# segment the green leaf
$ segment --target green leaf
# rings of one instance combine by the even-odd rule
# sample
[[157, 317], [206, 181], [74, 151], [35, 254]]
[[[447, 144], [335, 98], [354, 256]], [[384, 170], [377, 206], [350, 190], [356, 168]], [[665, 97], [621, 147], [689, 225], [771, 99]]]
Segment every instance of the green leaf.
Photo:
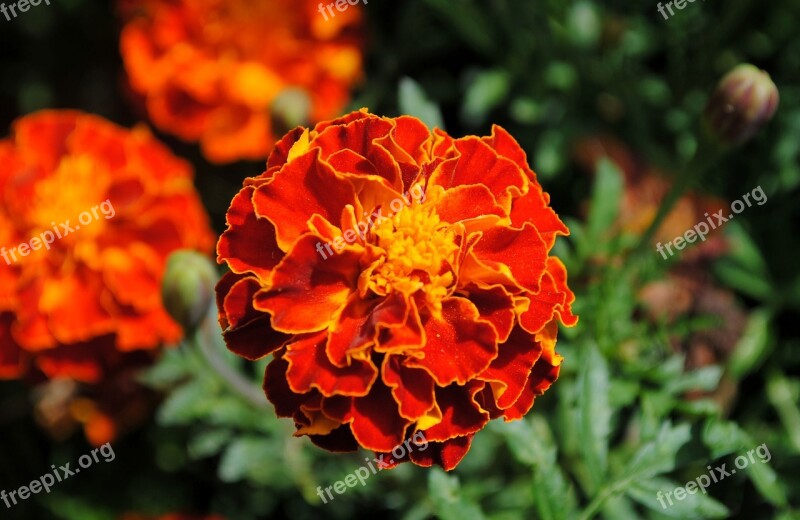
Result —
[[770, 325], [771, 321], [771, 314], [765, 310], [759, 310], [752, 313], [749, 318], [742, 336], [739, 340], [728, 363], [731, 374], [738, 379], [742, 378], [758, 369], [764, 362], [772, 344], [773, 339]]
[[773, 295], [773, 289], [770, 283], [764, 278], [757, 276], [731, 258], [724, 258], [717, 261], [714, 265], [713, 269], [715, 276], [722, 280], [722, 284], [738, 290], [760, 301], [769, 301]]
[[691, 429], [688, 423], [673, 427], [671, 423], [665, 422], [654, 440], [642, 446], [636, 453], [631, 461], [621, 472], [621, 477], [607, 484], [595, 494], [593, 499], [580, 515], [580, 520], [588, 520], [594, 517], [597, 513], [608, 501], [621, 494], [626, 492], [637, 482], [671, 471], [676, 467], [678, 460], [678, 453], [685, 444], [691, 440]]
[[142, 383], [153, 388], [160, 389], [168, 388], [188, 378], [193, 372], [186, 354], [178, 349], [167, 349], [161, 357], [155, 366], [145, 371], [139, 378]]
[[691, 487], [694, 493], [690, 494], [687, 492], [681, 501], [674, 497], [674, 490], [682, 486], [668, 479], [656, 478], [651, 478], [634, 483], [627, 491], [628, 496], [645, 506], [668, 517], [682, 519], [693, 518], [726, 518], [729, 514], [728, 509], [722, 504], [706, 494], [697, 487]]
[[776, 506], [785, 507], [789, 504], [786, 492], [778, 478], [778, 476], [771, 466], [765, 461], [758, 460], [747, 467], [747, 474], [751, 481], [762, 496], [770, 503]]
[[[776, 410], [778, 414], [790, 441], [796, 451], [800, 452], [800, 411], [797, 404], [798, 399], [797, 394], [789, 380], [780, 373], [776, 372], [769, 375], [767, 383], [767, 397], [769, 401]], [[796, 384], [798, 380], [794, 380]]]
[[448, 475], [438, 468], [430, 472], [429, 481], [429, 494], [434, 504], [437, 517], [443, 520], [484, 520], [485, 516], [478, 505], [468, 500], [462, 495], [459, 481], [457, 477]]
[[711, 391], [717, 388], [723, 372], [721, 366], [711, 365], [689, 372], [684, 373], [678, 378], [668, 383], [665, 387], [666, 392], [673, 395], [680, 394], [687, 391], [692, 390]]
[[730, 244], [730, 250], [727, 255], [753, 276], [766, 280], [768, 277], [769, 272], [767, 264], [758, 247], [751, 237], [747, 233], [740, 223], [736, 222], [732, 222], [725, 228], [725, 232], [728, 237]]
[[232, 437], [232, 431], [221, 429], [214, 429], [212, 430], [203, 430], [193, 437], [188, 444], [187, 448], [190, 457], [194, 459], [200, 459], [213, 456], [219, 453]]
[[577, 503], [573, 489], [569, 486], [561, 469], [556, 465], [557, 447], [547, 423], [540, 416], [502, 425], [501, 432], [505, 435], [510, 449], [515, 459], [534, 468], [534, 476], [532, 485], [535, 503], [539, 518], [543, 520], [564, 520], [575, 518], [577, 511]]
[[600, 241], [611, 229], [619, 213], [619, 206], [624, 186], [622, 174], [616, 164], [604, 158], [598, 163], [588, 219], [587, 239], [592, 243]]
[[624, 407], [633, 403], [637, 398], [641, 392], [640, 384], [637, 382], [620, 379], [614, 379], [610, 381], [609, 394], [609, 404], [615, 409]]
[[172, 392], [161, 406], [158, 412], [158, 419], [161, 424], [168, 425], [177, 425], [184, 424], [198, 418], [206, 417], [214, 408], [215, 404], [214, 399], [209, 398], [213, 393], [213, 387], [209, 380], [195, 379]]
[[672, 411], [676, 404], [676, 399], [663, 392], [655, 391], [644, 391], [640, 397], [641, 409], [641, 429], [643, 438], [651, 438], [657, 435], [662, 424], [663, 419]]
[[624, 473], [633, 481], [647, 477], [651, 477], [671, 471], [676, 467], [678, 451], [691, 439], [691, 432], [688, 423], [673, 427], [668, 421], [662, 427], [655, 440], [644, 445], [637, 452]]
[[703, 442], [711, 451], [711, 455], [712, 459], [717, 459], [724, 456], [741, 450], [747, 447], [750, 443], [748, 436], [739, 426], [732, 422], [715, 418], [711, 418], [705, 422], [702, 432], [702, 438]]
[[401, 112], [418, 118], [431, 128], [437, 127], [441, 129], [445, 128], [441, 111], [436, 103], [430, 100], [422, 87], [411, 78], [403, 77], [399, 84], [398, 104]]
[[724, 228], [730, 244], [730, 252], [714, 264], [714, 271], [724, 284], [741, 291], [750, 296], [762, 301], [768, 301], [772, 299], [775, 293], [770, 282], [769, 269], [757, 245], [738, 222], [731, 222]]
[[612, 412], [609, 402], [609, 371], [606, 361], [594, 345], [590, 344], [585, 349], [578, 379], [578, 430], [583, 441], [581, 445], [581, 452], [595, 486], [599, 487], [605, 479], [607, 470], [608, 441]]
[[[746, 454], [749, 450], [762, 448], [766, 450], [771, 460], [772, 456], [765, 443], [757, 447], [748, 434], [733, 422], [716, 419], [710, 419], [705, 423], [702, 435], [703, 441], [712, 451], [712, 457], [716, 459], [727, 454], [737, 453], [737, 456]], [[781, 485], [775, 472], [764, 459], [749, 464], [746, 468], [746, 473], [760, 494], [773, 505], [784, 506], [788, 503], [785, 491]]]
[[234, 482], [248, 478], [261, 482], [268, 482], [275, 472], [275, 467], [279, 465], [279, 454], [275, 452], [274, 445], [269, 443], [263, 438], [242, 438], [234, 441], [225, 451], [220, 461], [218, 472], [219, 478], [224, 482]]
[[491, 111], [507, 99], [510, 88], [510, 78], [507, 72], [500, 70], [484, 70], [474, 75], [467, 87], [461, 111], [461, 117], [469, 126], [477, 126], [483, 124], [486, 118]]

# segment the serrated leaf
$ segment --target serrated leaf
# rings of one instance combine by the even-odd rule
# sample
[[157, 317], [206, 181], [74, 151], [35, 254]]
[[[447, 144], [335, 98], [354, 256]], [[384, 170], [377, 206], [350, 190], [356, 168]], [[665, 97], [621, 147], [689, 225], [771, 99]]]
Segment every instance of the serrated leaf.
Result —
[[568, 484], [562, 471], [556, 464], [557, 448], [547, 423], [542, 418], [535, 417], [502, 425], [502, 431], [506, 437], [510, 449], [516, 460], [533, 467], [534, 476], [532, 486], [535, 507], [541, 520], [563, 520], [575, 518], [577, 513], [577, 501], [573, 490]]
[[198, 418], [204, 417], [214, 409], [214, 399], [208, 398], [214, 394], [207, 380], [195, 379], [172, 392], [160, 407], [158, 413], [158, 419], [161, 424], [168, 425], [175, 425], [184, 424]]
[[608, 442], [612, 412], [609, 403], [609, 373], [607, 362], [594, 345], [588, 345], [585, 350], [578, 378], [578, 396], [579, 420], [578, 427], [582, 439], [581, 452], [594, 483], [598, 487], [605, 480], [607, 468]]
[[269, 443], [263, 438], [243, 438], [234, 441], [225, 451], [220, 461], [218, 472], [219, 478], [225, 482], [234, 482], [249, 478], [261, 482], [267, 482], [276, 465], [276, 454]]
[[662, 427], [655, 440], [646, 444], [639, 449], [628, 466], [626, 473], [635, 476], [636, 479], [654, 476], [672, 471], [676, 465], [678, 451], [692, 438], [689, 424], [673, 426], [667, 421]]
[[717, 459], [721, 457], [741, 450], [747, 447], [750, 442], [748, 435], [739, 426], [732, 422], [715, 418], [711, 418], [704, 424], [702, 432], [702, 438], [703, 442], [711, 451], [711, 455], [712, 459]]
[[445, 128], [441, 111], [437, 104], [429, 99], [423, 88], [415, 81], [409, 77], [405, 77], [400, 80], [399, 87], [398, 102], [401, 113], [416, 117], [423, 121], [430, 129], [437, 127], [441, 129]]
[[485, 516], [478, 505], [468, 500], [461, 492], [461, 487], [457, 477], [448, 475], [438, 468], [430, 472], [429, 481], [429, 492], [434, 504], [437, 517], [443, 520], [484, 520]]
[[[764, 444], [757, 447], [748, 434], [733, 422], [716, 419], [709, 419], [704, 426], [702, 435], [703, 441], [712, 451], [712, 455], [714, 459], [733, 453], [743, 455], [747, 450], [758, 449], [762, 447], [769, 453], [768, 447]], [[769, 465], [760, 461], [747, 465], [746, 472], [748, 477], [762, 496], [773, 505], [784, 506], [788, 501], [784, 490], [779, 481], [776, 473]]]
[[138, 378], [139, 381], [150, 387], [158, 389], [165, 389], [175, 385], [188, 377], [192, 374], [192, 370], [186, 356], [177, 349], [167, 349], [155, 365], [142, 373]]

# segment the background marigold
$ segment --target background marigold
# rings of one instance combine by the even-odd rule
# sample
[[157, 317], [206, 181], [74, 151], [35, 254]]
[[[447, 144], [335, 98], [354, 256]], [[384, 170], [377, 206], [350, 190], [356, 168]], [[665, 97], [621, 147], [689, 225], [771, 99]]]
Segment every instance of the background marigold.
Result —
[[[351, 451], [360, 446], [384, 455], [389, 466], [408, 460], [422, 466], [438, 465], [453, 469], [468, 451], [473, 436], [493, 418], [520, 419], [558, 376], [561, 358], [555, 351], [558, 322], [571, 326], [578, 322], [570, 308], [575, 296], [566, 286], [566, 267], [549, 253], [558, 235], [568, 234], [527, 163], [525, 153], [507, 132], [496, 125], [491, 136], [455, 139], [410, 117], [382, 118], [360, 111], [310, 130], [296, 129], [278, 142], [262, 175], [247, 180], [228, 211], [228, 228], [218, 243], [218, 255], [232, 270], [217, 285], [220, 320], [230, 350], [253, 361], [274, 352], [265, 374], [265, 392], [280, 416], [294, 418], [298, 435], [308, 435], [315, 444], [332, 451]], [[427, 450], [412, 451], [397, 461], [389, 453], [420, 430], [431, 444]]]
[[[213, 241], [207, 218], [193, 187], [190, 165], [172, 155], [144, 129], [125, 130], [102, 119], [72, 111], [44, 111], [16, 120], [11, 137], [0, 141], [0, 246], [6, 257], [0, 263], [0, 378], [40, 374], [50, 378], [67, 377], [92, 383], [128, 364], [149, 361], [148, 352], [167, 342], [176, 342], [181, 336], [180, 328], [165, 314], [160, 297], [160, 282], [168, 253], [181, 248], [210, 249]], [[61, 232], [63, 222], [74, 228], [45, 248], [40, 245], [23, 256], [18, 246], [57, 228]], [[94, 210], [96, 214], [86, 226], [80, 216]], [[101, 213], [96, 210], [104, 201], [113, 211]]]
[[225, 0], [120, 0], [120, 10], [125, 21], [120, 46], [132, 90], [144, 97], [149, 115], [158, 127], [187, 141], [199, 141], [206, 157], [213, 162], [227, 162], [239, 159], [259, 159], [267, 156], [275, 139], [270, 114], [273, 102], [286, 88], [300, 88], [311, 97], [310, 117], [314, 122], [339, 115], [349, 98], [349, 89], [361, 78], [362, 60], [358, 31], [361, 19], [360, 6], [352, 6], [327, 21], [319, 14], [317, 0]]

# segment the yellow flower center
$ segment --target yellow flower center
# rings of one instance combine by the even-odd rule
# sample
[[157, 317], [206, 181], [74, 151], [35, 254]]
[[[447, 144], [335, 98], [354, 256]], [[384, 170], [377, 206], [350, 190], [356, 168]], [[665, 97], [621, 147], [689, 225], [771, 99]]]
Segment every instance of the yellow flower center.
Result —
[[370, 285], [375, 293], [385, 295], [397, 290], [410, 296], [420, 290], [424, 292], [427, 303], [435, 310], [441, 310], [441, 301], [448, 293], [455, 280], [452, 268], [458, 248], [455, 242], [456, 235], [448, 223], [442, 222], [431, 205], [414, 203], [404, 206], [400, 211], [376, 224], [372, 231], [376, 245], [384, 251], [385, 255], [381, 264], [373, 271]]

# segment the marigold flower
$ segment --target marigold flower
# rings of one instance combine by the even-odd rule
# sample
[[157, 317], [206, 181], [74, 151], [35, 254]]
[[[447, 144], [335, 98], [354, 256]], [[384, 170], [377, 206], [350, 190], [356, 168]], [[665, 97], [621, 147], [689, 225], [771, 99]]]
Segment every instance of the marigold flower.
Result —
[[[282, 92], [304, 90], [310, 97], [310, 120], [319, 121], [337, 116], [348, 102], [350, 89], [362, 76], [361, 29], [361, 6], [352, 6], [326, 21], [318, 11], [320, 2], [313, 0], [175, 0], [119, 0], [120, 11], [125, 22], [121, 35], [120, 47], [132, 90], [144, 99], [149, 116], [156, 126], [187, 141], [199, 141], [205, 156], [211, 161], [220, 163], [243, 159], [261, 159], [267, 157], [276, 138], [271, 115], [272, 105]], [[293, 113], [298, 111], [284, 106], [282, 112]], [[308, 101], [300, 101], [304, 112]]]
[[23, 117], [14, 123], [12, 136], [0, 142], [0, 255], [0, 377], [13, 378], [40, 372], [49, 378], [66, 377], [94, 384], [106, 374], [133, 360], [137, 363], [150, 358], [149, 353], [163, 344], [179, 340], [181, 328], [166, 314], [160, 299], [160, 285], [168, 254], [183, 247], [209, 251], [214, 243], [208, 221], [193, 186], [190, 165], [172, 155], [144, 129], [126, 130], [97, 117], [72, 111], [45, 111]]
[[[298, 436], [308, 435], [315, 444], [332, 451], [353, 451], [359, 446], [384, 455], [386, 467], [409, 460], [419, 465], [454, 468], [468, 451], [473, 436], [493, 418], [520, 419], [557, 377], [562, 358], [555, 352], [558, 321], [571, 326], [578, 321], [571, 311], [574, 295], [567, 287], [565, 266], [549, 253], [558, 235], [569, 234], [527, 164], [525, 152], [505, 130], [495, 126], [491, 136], [455, 139], [440, 130], [430, 131], [415, 117], [382, 118], [360, 111], [307, 130], [297, 128], [278, 142], [262, 175], [247, 180], [228, 211], [228, 227], [218, 243], [218, 256], [232, 269], [217, 285], [220, 320], [229, 349], [251, 361], [275, 353], [265, 375], [265, 392], [279, 416], [294, 418]], [[420, 431], [430, 444], [424, 451], [410, 449], [397, 461], [389, 453]]]

